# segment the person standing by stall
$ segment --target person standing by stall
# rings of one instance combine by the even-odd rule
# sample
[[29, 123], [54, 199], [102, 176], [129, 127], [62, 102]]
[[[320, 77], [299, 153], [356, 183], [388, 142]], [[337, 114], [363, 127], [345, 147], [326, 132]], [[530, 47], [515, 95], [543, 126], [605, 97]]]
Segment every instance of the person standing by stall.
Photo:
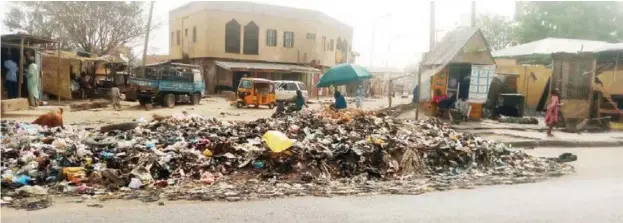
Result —
[[26, 72], [27, 81], [27, 85], [29, 96], [29, 102], [31, 106], [36, 107], [39, 105], [39, 69], [35, 61], [33, 56], [29, 57], [29, 63], [28, 68]]
[[[4, 66], [7, 72], [6, 75], [5, 85], [7, 90], [7, 95], [9, 99], [17, 98], [18, 94], [18, 85], [17, 74], [18, 68], [17, 63], [10, 59], [8, 59], [4, 61]], [[10, 58], [10, 54], [7, 54], [7, 57]]]
[[551, 132], [553, 128], [557, 123], [558, 122], [559, 104], [559, 94], [558, 89], [554, 89], [551, 93], [550, 103], [547, 108], [545, 120], [545, 122], [548, 126], [547, 135], [548, 136], [552, 137], [553, 135]]

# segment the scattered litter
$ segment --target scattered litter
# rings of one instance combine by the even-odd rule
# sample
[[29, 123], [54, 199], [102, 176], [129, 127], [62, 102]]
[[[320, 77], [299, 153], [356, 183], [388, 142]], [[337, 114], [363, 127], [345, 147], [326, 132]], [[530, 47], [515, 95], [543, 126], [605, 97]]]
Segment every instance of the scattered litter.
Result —
[[2, 197], [10, 196], [12, 200], [3, 199], [10, 207], [32, 209], [48, 208], [52, 203], [49, 195], [66, 194], [97, 195], [100, 200], [113, 199], [137, 199], [148, 203], [162, 199], [213, 200], [239, 201], [291, 196], [318, 196], [384, 194], [419, 194], [430, 191], [508, 183], [529, 183], [573, 172], [573, 167], [562, 162], [578, 159], [574, 155], [555, 158], [534, 157], [504, 144], [452, 130], [449, 125], [435, 119], [413, 121], [396, 119], [382, 112], [367, 112], [355, 109], [340, 111], [324, 109], [279, 114], [274, 118], [243, 122], [226, 121], [184, 113], [167, 116], [154, 115], [152, 120], [141, 119], [123, 128], [116, 126], [100, 131], [69, 126], [65, 128], [48, 128], [11, 121], [2, 120]]

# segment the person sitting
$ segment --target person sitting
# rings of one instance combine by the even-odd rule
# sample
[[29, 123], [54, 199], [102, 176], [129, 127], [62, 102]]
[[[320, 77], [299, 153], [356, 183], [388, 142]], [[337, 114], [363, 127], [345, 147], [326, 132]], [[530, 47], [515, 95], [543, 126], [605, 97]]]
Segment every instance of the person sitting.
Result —
[[340, 92], [336, 90], [334, 94], [335, 102], [333, 106], [334, 108], [338, 110], [342, 109], [346, 109], [347, 107], [347, 103], [344, 97]]
[[437, 111], [435, 115], [437, 117], [443, 117], [446, 112], [451, 108], [454, 101], [445, 94], [442, 94], [441, 90], [436, 88], [435, 92], [435, 96], [433, 98], [433, 105], [437, 107]]
[[302, 91], [298, 90], [296, 92], [296, 96], [295, 100], [296, 104], [296, 111], [299, 111], [303, 109], [303, 106], [308, 107], [310, 107], [306, 104], [305, 99], [302, 94]]

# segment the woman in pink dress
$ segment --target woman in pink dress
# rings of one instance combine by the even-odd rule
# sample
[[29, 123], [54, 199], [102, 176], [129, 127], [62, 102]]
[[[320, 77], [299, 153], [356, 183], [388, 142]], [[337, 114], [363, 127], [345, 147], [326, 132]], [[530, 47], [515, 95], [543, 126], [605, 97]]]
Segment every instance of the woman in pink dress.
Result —
[[558, 122], [559, 102], [559, 94], [557, 89], [555, 89], [551, 92], [551, 96], [550, 103], [547, 108], [546, 114], [545, 121], [548, 127], [547, 134], [549, 136], [553, 136], [551, 132], [553, 128], [557, 123]]

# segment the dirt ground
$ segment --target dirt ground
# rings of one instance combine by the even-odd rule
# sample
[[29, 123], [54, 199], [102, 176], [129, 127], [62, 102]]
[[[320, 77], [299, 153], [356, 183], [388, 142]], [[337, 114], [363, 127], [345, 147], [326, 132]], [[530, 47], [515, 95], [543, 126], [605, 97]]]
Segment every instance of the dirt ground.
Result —
[[[94, 109], [79, 111], [70, 111], [69, 106], [63, 106], [64, 110], [64, 124], [93, 126], [116, 123], [125, 122], [143, 118], [150, 120], [153, 114], [165, 115], [169, 115], [186, 111], [192, 114], [197, 114], [206, 117], [214, 117], [225, 120], [253, 120], [253, 119], [270, 117], [275, 110], [264, 106], [257, 108], [245, 108], [239, 109], [231, 105], [226, 99], [219, 97], [209, 97], [202, 100], [199, 105], [194, 106], [190, 105], [179, 105], [173, 108], [167, 108], [157, 107], [147, 111], [139, 106], [137, 102], [122, 102], [122, 111], [115, 111], [110, 105], [106, 108]], [[2, 120], [16, 120], [29, 122], [34, 120], [40, 115], [50, 111], [56, 110], [60, 106], [42, 106], [34, 110], [30, 110], [10, 112], [2, 115]], [[378, 109], [388, 106], [388, 98], [381, 99], [366, 99], [363, 105], [364, 109]], [[313, 104], [310, 104], [310, 109], [320, 108], [321, 103], [329, 103], [334, 100], [328, 97], [317, 100], [312, 99]], [[406, 98], [394, 97], [392, 101], [394, 105], [398, 104], [409, 103], [412, 98]], [[352, 98], [347, 98], [349, 107], [354, 107], [355, 103], [350, 101]]]

